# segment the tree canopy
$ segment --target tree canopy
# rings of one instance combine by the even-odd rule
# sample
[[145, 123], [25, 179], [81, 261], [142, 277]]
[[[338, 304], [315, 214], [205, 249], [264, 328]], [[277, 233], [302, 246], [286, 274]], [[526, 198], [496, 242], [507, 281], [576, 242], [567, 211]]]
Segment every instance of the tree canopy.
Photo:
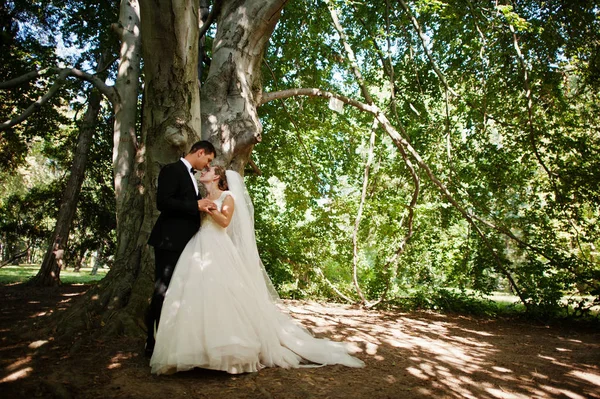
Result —
[[[227, 30], [233, 16], [256, 11], [252, 2], [202, 1], [215, 14], [205, 15], [205, 35], [199, 40], [201, 59], [200, 91], [203, 135], [224, 150], [243, 140], [223, 127], [251, 126], [253, 144], [222, 158], [227, 167], [244, 168], [254, 203], [259, 251], [275, 285], [285, 296], [334, 298], [374, 306], [384, 301], [438, 307], [471, 293], [488, 294], [500, 290], [513, 292], [531, 313], [555, 313], [565, 306], [565, 297], [584, 315], [600, 297], [599, 231], [600, 143], [600, 9], [597, 1], [506, 1], [436, 0], [353, 2], [304, 0], [269, 4], [284, 5], [272, 35], [268, 26], [252, 25], [262, 39], [246, 39], [249, 47], [269, 40], [263, 52], [246, 64], [233, 56], [233, 64], [249, 77], [221, 84], [227, 64], [222, 45], [239, 37]], [[118, 58], [114, 36], [109, 35], [110, 24], [117, 20], [118, 4], [47, 0], [31, 2], [13, 1], [2, 6], [2, 75], [7, 82], [33, 70], [66, 66], [92, 71], [99, 52], [107, 49]], [[28, 156], [43, 154], [49, 165], [64, 171], [71, 162], [75, 128], [82, 97], [94, 82], [70, 78], [50, 100], [25, 121], [2, 131], [0, 150], [2, 184], [17, 180], [17, 169]], [[110, 175], [117, 176], [115, 158], [113, 101], [105, 104], [78, 213], [73, 247], [100, 247], [100, 239], [113, 249], [119, 233], [103, 233], [114, 226], [115, 215], [148, 206], [149, 199], [120, 203]], [[133, 162], [131, 184], [152, 191], [152, 169], [193, 140], [194, 128], [177, 146], [161, 129], [156, 114], [146, 110], [136, 132], [135, 150], [126, 156]], [[2, 231], [26, 240], [47, 238], [47, 230], [16, 228], [19, 219], [36, 219], [35, 211], [53, 219], [56, 196], [39, 200], [46, 208], [25, 205], [45, 185], [60, 187], [62, 176], [27, 188], [17, 182], [1, 199]], [[51, 77], [0, 91], [0, 116], [12, 120], [52, 87]], [[159, 103], [170, 104], [149, 79], [162, 78], [162, 65], [144, 58], [141, 79], [146, 107]], [[219, 90], [229, 96], [228, 107], [245, 107], [234, 117], [217, 116], [219, 129], [206, 122], [224, 110], [216, 105]], [[190, 123], [199, 118], [192, 95], [186, 100], [192, 109], [176, 114]], [[57, 50], [59, 33], [63, 43], [84, 49], [65, 58]], [[171, 51], [153, 38], [156, 52]], [[259, 124], [242, 113], [257, 111]], [[112, 66], [108, 75], [117, 80], [117, 66]], [[150, 223], [147, 211], [138, 232]], [[176, 8], [182, 19], [192, 10]], [[150, 263], [143, 253], [135, 259]], [[232, 102], [233, 94], [247, 102]], [[173, 104], [186, 104], [182, 96]]]

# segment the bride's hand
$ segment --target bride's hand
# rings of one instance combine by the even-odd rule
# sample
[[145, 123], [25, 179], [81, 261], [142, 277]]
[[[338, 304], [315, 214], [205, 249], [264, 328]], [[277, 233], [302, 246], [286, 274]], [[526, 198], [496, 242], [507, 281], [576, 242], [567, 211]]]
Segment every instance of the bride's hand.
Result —
[[211, 210], [215, 210], [216, 206], [214, 202], [208, 199], [200, 199], [202, 200], [198, 200], [198, 207], [199, 211], [203, 212], [210, 213]]
[[228, 227], [232, 217], [234, 209], [234, 202], [232, 196], [228, 196], [224, 199], [222, 208], [220, 211], [217, 209], [212, 209], [208, 212], [216, 223], [225, 228]]

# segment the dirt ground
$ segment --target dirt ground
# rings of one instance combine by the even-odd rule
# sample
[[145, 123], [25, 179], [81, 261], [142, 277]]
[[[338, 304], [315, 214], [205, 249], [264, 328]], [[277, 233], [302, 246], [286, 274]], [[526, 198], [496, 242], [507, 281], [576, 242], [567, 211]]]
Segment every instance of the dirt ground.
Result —
[[142, 352], [143, 339], [117, 337], [109, 342], [81, 339], [66, 343], [41, 334], [38, 330], [42, 320], [51, 311], [61, 312], [88, 288], [84, 286], [65, 286], [55, 290], [42, 290], [14, 286], [0, 286], [0, 398], [291, 398], [573, 398], [600, 398], [600, 330], [569, 325], [551, 326], [512, 320], [494, 320], [426, 312], [403, 313], [367, 311], [344, 305], [285, 301], [292, 315], [319, 336], [351, 342], [367, 365], [362, 370], [337, 366], [296, 369], [264, 369], [257, 373], [234, 376], [219, 372], [197, 369], [168, 376], [153, 376]]

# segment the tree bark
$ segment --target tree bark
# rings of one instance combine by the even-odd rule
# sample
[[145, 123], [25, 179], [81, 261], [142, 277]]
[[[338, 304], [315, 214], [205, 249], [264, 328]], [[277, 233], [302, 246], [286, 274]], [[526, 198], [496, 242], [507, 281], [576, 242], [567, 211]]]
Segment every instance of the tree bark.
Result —
[[112, 25], [112, 29], [117, 33], [121, 41], [118, 75], [114, 85], [119, 101], [113, 101], [114, 113], [114, 121], [113, 167], [116, 207], [117, 225], [122, 218], [123, 211], [128, 211], [123, 207], [124, 197], [123, 193], [129, 187], [131, 175], [135, 168], [136, 153], [138, 149], [136, 133], [136, 125], [138, 102], [141, 55], [140, 6], [138, 0], [120, 0], [119, 22]]
[[[27, 283], [36, 286], [56, 286], [60, 284], [60, 274], [76, 209], [77, 202], [85, 175], [85, 169], [101, 105], [102, 96], [95, 87], [90, 93], [88, 107], [83, 119], [68, 182], [64, 192], [54, 232], [48, 247], [39, 272]], [[98, 70], [104, 70], [109, 55], [105, 53], [98, 62]]]
[[202, 137], [211, 141], [218, 150], [219, 162], [232, 169], [242, 173], [244, 166], [248, 163], [253, 146], [261, 140], [262, 128], [256, 110], [262, 96], [261, 69], [262, 58], [269, 39], [277, 23], [286, 0], [253, 0], [244, 2], [232, 1], [224, 1], [217, 22], [217, 33], [214, 41], [211, 64], [206, 82], [202, 88]]
[[75, 272], [79, 272], [81, 268], [85, 258], [86, 253], [86, 249], [81, 249], [79, 253], [77, 253], [75, 258], [74, 260], [73, 271]]
[[120, 202], [122, 211], [118, 213], [117, 238], [118, 245], [114, 265], [104, 279], [87, 293], [85, 298], [62, 316], [70, 322], [61, 324], [59, 334], [68, 334], [84, 328], [99, 328], [98, 334], [110, 335], [114, 334], [141, 335], [144, 327], [143, 318], [153, 286], [154, 254], [146, 242], [157, 215], [155, 199], [158, 174], [161, 167], [176, 160], [200, 138], [209, 139], [218, 149], [219, 162], [241, 172], [248, 159], [253, 145], [260, 140], [261, 128], [256, 111], [261, 92], [260, 69], [263, 53], [286, 0], [252, 1], [223, 1], [217, 17], [217, 32], [207, 82], [202, 89], [202, 114], [198, 77], [199, 8], [197, 0], [172, 0], [168, 1], [140, 0], [142, 46], [145, 82], [140, 143], [136, 147], [127, 184], [121, 185]]

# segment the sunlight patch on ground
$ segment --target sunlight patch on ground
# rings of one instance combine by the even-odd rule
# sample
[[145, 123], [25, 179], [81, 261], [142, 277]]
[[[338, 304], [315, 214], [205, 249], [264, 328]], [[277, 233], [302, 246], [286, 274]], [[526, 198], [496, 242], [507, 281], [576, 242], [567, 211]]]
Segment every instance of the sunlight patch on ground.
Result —
[[422, 371], [417, 368], [413, 367], [408, 367], [406, 370], [412, 375], [422, 380], [427, 380], [430, 378], [422, 372]]
[[504, 399], [526, 399], [530, 398], [528, 395], [518, 394], [510, 392], [505, 390], [500, 387], [498, 388], [490, 387], [486, 387], [485, 390], [489, 393], [495, 398]]
[[29, 367], [23, 369], [13, 373], [7, 376], [0, 380], [0, 384], [8, 382], [12, 382], [17, 380], [23, 378], [27, 377], [33, 370], [33, 368]]
[[567, 397], [571, 399], [588, 399], [583, 396], [573, 392], [567, 390], [561, 389], [558, 390], [558, 391]]
[[548, 376], [541, 374], [536, 371], [532, 372], [531, 373], [531, 374], [533, 378], [542, 379], [548, 379]]
[[586, 381], [591, 383], [595, 385], [600, 389], [600, 375], [587, 372], [577, 371], [579, 370], [572, 370], [574, 371], [570, 371], [567, 375], [569, 375]]
[[468, 332], [469, 333], [487, 337], [492, 337], [496, 335], [483, 331], [478, 331], [470, 329], [462, 328], [462, 331]]
[[137, 356], [138, 355], [133, 353], [127, 352], [129, 353], [122, 353], [120, 352], [111, 358], [110, 363], [107, 367], [109, 369], [114, 369], [119, 368], [123, 365], [121, 363], [126, 360], [130, 359], [135, 356]]
[[313, 323], [313, 329], [317, 332], [321, 333], [332, 332], [331, 323], [323, 319], [323, 318], [311, 316], [312, 315], [307, 315], [305, 318]]
[[18, 369], [22, 367], [28, 363], [32, 360], [32, 356], [25, 356], [27, 357], [18, 360], [14, 362], [5, 368], [6, 371], [11, 372]]
[[576, 393], [564, 389], [560, 389], [547, 385], [541, 385], [540, 388], [547, 392], [545, 393], [541, 392], [538, 392], [539, 395], [545, 395], [542, 397], [548, 397], [547, 393], [552, 395], [555, 396], [563, 396], [572, 399], [587, 399], [587, 398]]
[[39, 341], [35, 341], [28, 345], [30, 346], [27, 346], [31, 349], [36, 349], [48, 343], [50, 341], [44, 340], [37, 340]]
[[556, 350], [560, 352], [569, 352], [573, 351], [571, 349], [561, 348], [557, 347]]
[[30, 316], [30, 318], [32, 318], [41, 317], [46, 315], [52, 313], [52, 311], [42, 311], [44, 312], [39, 312]]
[[[310, 329], [320, 333], [328, 334], [335, 339], [354, 343], [360, 346], [368, 368], [370, 358], [372, 367], [381, 362], [383, 368], [404, 363], [403, 372], [428, 387], [413, 388], [413, 394], [434, 396], [441, 391], [450, 397], [462, 398], [513, 399], [537, 398], [544, 399], [559, 397], [581, 399], [583, 392], [575, 393], [561, 380], [554, 380], [536, 368], [527, 369], [526, 360], [517, 358], [503, 361], [498, 343], [503, 341], [502, 330], [489, 329], [474, 320], [472, 326], [463, 326], [437, 314], [424, 316], [357, 310], [353, 306], [295, 302], [289, 309], [293, 316]], [[565, 344], [556, 344], [549, 349], [555, 353], [550, 356], [543, 352], [531, 355], [555, 367], [566, 368], [565, 373], [578, 367], [564, 357], [575, 350], [570, 347], [581, 342], [573, 339], [565, 340]], [[600, 376], [592, 372], [572, 371], [564, 378], [600, 386]], [[529, 349], [534, 341], [539, 331], [525, 330], [522, 338]], [[396, 374], [382, 373], [380, 382], [395, 386], [399, 381]], [[389, 347], [397, 348], [399, 356], [383, 356]], [[540, 333], [548, 328], [541, 328]]]
[[553, 364], [564, 367], [570, 368], [571, 366], [562, 362], [559, 361], [552, 357], [543, 355], [538, 355], [540, 358], [551, 361]]

